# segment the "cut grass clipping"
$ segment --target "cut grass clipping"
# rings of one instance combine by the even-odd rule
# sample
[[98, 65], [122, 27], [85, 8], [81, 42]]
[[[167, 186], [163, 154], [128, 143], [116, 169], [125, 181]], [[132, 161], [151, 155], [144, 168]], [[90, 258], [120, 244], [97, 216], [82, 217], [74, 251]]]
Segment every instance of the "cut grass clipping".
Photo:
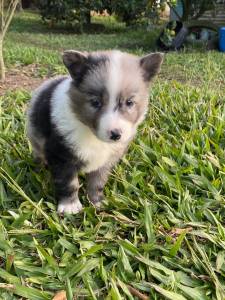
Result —
[[[31, 94], [24, 90], [8, 91], [1, 99], [0, 138], [1, 163], [0, 176], [0, 299], [6, 300], [23, 299], [40, 300], [61, 299], [169, 299], [176, 300], [191, 299], [196, 300], [225, 299], [225, 226], [225, 102], [223, 90], [225, 69], [224, 56], [215, 52], [205, 53], [189, 52], [168, 54], [160, 77], [151, 91], [149, 113], [136, 138], [122, 162], [115, 168], [105, 189], [106, 198], [102, 210], [98, 213], [88, 202], [82, 187], [79, 195], [85, 207], [78, 215], [61, 218], [57, 215], [50, 174], [46, 170], [35, 166], [31, 156], [31, 150], [24, 132], [25, 112]], [[48, 45], [48, 57], [59, 55], [53, 46], [56, 41], [64, 39], [63, 47], [78, 49], [83, 36], [68, 35], [41, 33], [51, 38]], [[8, 37], [9, 48], [15, 37], [21, 41], [18, 61], [23, 65], [23, 35], [33, 39], [38, 33], [21, 33], [23, 21], [30, 15], [26, 14], [15, 20]], [[16, 52], [10, 47], [8, 62], [16, 68]], [[52, 70], [60, 70], [62, 62], [55, 60], [48, 61]], [[87, 37], [100, 41], [104, 35], [93, 35]], [[42, 66], [40, 58], [40, 68], [46, 68], [45, 61]], [[137, 48], [133, 45], [131, 51], [136, 53]], [[124, 38], [131, 33], [124, 30]], [[32, 64], [39, 57], [32, 56]], [[108, 47], [116, 47], [116, 37], [113, 44]], [[31, 14], [32, 18], [37, 22], [37, 17]], [[26, 51], [33, 48], [27, 44]], [[40, 45], [40, 53], [44, 54]]]

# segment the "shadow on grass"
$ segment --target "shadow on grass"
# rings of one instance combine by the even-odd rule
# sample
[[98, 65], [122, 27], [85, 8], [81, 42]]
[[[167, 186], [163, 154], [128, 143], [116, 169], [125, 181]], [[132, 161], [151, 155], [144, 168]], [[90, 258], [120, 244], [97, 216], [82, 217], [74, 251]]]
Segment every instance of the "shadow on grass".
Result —
[[88, 28], [84, 28], [83, 35], [75, 28], [50, 28], [45, 25], [41, 19], [40, 15], [36, 12], [26, 11], [16, 15], [11, 25], [9, 33], [13, 35], [13, 40], [16, 40], [19, 45], [33, 45], [43, 49], [54, 50], [63, 50], [67, 48], [75, 48], [82, 50], [86, 48], [91, 49], [91, 51], [102, 49], [119, 49], [130, 52], [137, 52], [135, 53], [147, 52], [155, 50], [155, 45], [159, 30], [155, 30], [150, 32], [146, 31], [146, 27], [140, 26], [126, 27], [124, 23], [120, 23], [112, 17], [93, 17], [93, 23]]
[[109, 34], [114, 33], [125, 32], [130, 29], [123, 24], [125, 23], [118, 22], [112, 17], [93, 17], [90, 25], [84, 25], [82, 32], [79, 24], [74, 24], [72, 27], [68, 25], [62, 24], [51, 27], [41, 19], [41, 17], [38, 11], [31, 11], [27, 11], [21, 12], [16, 14], [12, 22], [12, 25], [10, 29], [11, 32], [24, 33], [24, 32], [29, 33], [36, 34], [34, 33], [41, 34], [45, 33], [50, 34], [80, 34], [84, 33], [91, 34]]

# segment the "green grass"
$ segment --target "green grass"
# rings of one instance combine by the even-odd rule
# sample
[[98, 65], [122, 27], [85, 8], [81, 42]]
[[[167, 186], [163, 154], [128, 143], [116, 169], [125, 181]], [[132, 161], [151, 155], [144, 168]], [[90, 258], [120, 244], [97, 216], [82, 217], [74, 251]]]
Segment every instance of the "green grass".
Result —
[[[89, 205], [82, 186], [80, 196], [85, 208], [79, 215], [61, 218], [57, 215], [50, 176], [45, 169], [37, 169], [31, 157], [31, 150], [24, 132], [25, 111], [30, 97], [29, 92], [22, 90], [7, 93], [1, 99], [0, 140], [0, 154], [1, 160], [0, 179], [0, 300], [25, 299], [37, 300], [50, 299], [58, 290], [66, 290], [68, 299], [138, 299], [129, 286], [152, 299], [194, 300], [225, 299], [225, 130], [225, 101], [224, 97], [225, 69], [224, 53], [197, 51], [191, 49], [167, 54], [162, 70], [151, 91], [149, 113], [128, 153], [114, 171], [105, 189], [106, 199], [100, 213]], [[156, 33], [147, 33], [142, 29], [124, 29], [122, 25], [110, 24], [105, 33], [77, 35], [73, 34], [51, 33], [43, 27], [34, 14], [27, 13], [15, 18], [7, 38], [5, 50], [7, 65], [11, 68], [33, 63], [45, 73], [50, 69], [53, 74], [64, 71], [59, 54], [64, 49], [94, 50], [102, 48], [116, 48], [142, 55], [151, 50]]]

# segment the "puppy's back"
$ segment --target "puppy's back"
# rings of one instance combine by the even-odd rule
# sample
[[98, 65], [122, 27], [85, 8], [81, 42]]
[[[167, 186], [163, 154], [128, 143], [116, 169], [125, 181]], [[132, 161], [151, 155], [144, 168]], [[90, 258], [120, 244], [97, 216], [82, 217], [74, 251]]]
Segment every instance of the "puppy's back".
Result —
[[43, 138], [47, 138], [50, 134], [51, 129], [50, 118], [50, 109], [51, 111], [50, 101], [54, 92], [54, 91], [59, 84], [67, 78], [62, 76], [63, 77], [58, 77], [47, 81], [42, 84], [38, 89], [34, 91], [28, 111], [28, 127], [32, 127], [33, 130], [35, 130], [35, 133], [43, 137]]
[[29, 105], [27, 113], [27, 122], [26, 127], [27, 135], [32, 145], [34, 157], [39, 161], [46, 162], [44, 151], [44, 147], [46, 139], [50, 136], [51, 132], [51, 121], [50, 117], [51, 109], [51, 99], [54, 92], [57, 86], [64, 81], [68, 77], [61, 76], [46, 81], [39, 87], [33, 92], [32, 98]]

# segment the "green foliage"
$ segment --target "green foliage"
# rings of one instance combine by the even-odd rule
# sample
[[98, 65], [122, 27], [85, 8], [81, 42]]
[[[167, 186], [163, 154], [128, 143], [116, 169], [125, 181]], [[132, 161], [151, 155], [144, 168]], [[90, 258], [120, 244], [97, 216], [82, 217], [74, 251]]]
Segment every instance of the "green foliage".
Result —
[[129, 25], [130, 24], [136, 22], [138, 18], [140, 18], [144, 16], [147, 8], [148, 6], [148, 0], [132, 0], [126, 1], [114, 0], [110, 3], [112, 3], [112, 11], [124, 22]]
[[139, 20], [143, 19], [148, 20], [158, 20], [160, 13], [165, 7], [166, 3], [168, 3], [173, 6], [176, 4], [176, 0], [151, 0], [153, 1], [145, 0], [134, 0], [124, 1], [116, 0], [112, 0], [111, 2], [112, 10], [120, 19], [128, 25], [134, 23], [135, 23]]
[[86, 24], [90, 24], [90, 14], [91, 10], [102, 10], [103, 5], [102, 0], [97, 0], [93, 1], [83, 0], [76, 1], [70, 0], [39, 0], [39, 7], [41, 15], [44, 21], [48, 21], [51, 27], [58, 23], [62, 23], [68, 26], [72, 26], [75, 24], [79, 24], [81, 31], [85, 23]]
[[84, 0], [75, 1], [71, 0], [39, 0], [39, 6], [40, 10], [43, 20], [48, 21], [51, 27], [58, 23], [63, 23], [67, 25], [73, 26], [75, 24], [79, 24], [82, 29], [84, 25], [90, 23], [90, 11], [100, 11], [107, 10], [109, 14], [115, 14], [117, 17], [128, 25], [137, 22], [137, 20], [142, 18], [146, 18], [158, 17], [160, 10], [164, 7], [166, 2], [171, 2], [169, 3], [174, 4], [174, 0], [167, 1], [163, 0], [158, 1], [156, 0], [151, 1], [147, 0], [130, 0], [126, 1], [114, 0], [96, 0], [92, 1]]
[[[50, 177], [48, 171], [35, 165], [31, 156], [31, 150], [24, 131], [25, 113], [31, 93], [21, 88], [14, 91], [8, 91], [1, 97], [0, 142], [1, 167], [0, 172], [0, 279], [0, 299], [8, 300], [27, 299], [31, 300], [52, 299], [57, 290], [65, 290], [69, 299], [138, 299], [131, 291], [136, 291], [151, 299], [224, 300], [225, 280], [225, 207], [225, 105], [224, 101], [225, 61], [221, 52], [184, 51], [167, 54], [159, 77], [155, 82], [150, 92], [149, 112], [145, 121], [139, 129], [136, 140], [129, 146], [129, 151], [113, 172], [105, 189], [106, 198], [102, 210], [97, 212], [90, 206], [82, 187], [80, 192], [80, 196], [85, 208], [79, 215], [62, 217], [57, 216]], [[15, 19], [6, 40], [6, 58], [13, 70], [18, 67], [22, 71], [22, 67], [28, 55], [34, 72], [40, 73], [51, 70], [58, 74], [63, 71], [60, 55], [63, 44], [64, 49], [95, 50], [99, 48], [118, 48], [141, 55], [150, 52], [150, 45], [142, 38], [145, 31], [123, 29], [124, 32], [81, 35], [69, 34], [65, 35], [48, 33], [40, 24], [40, 31], [33, 32], [33, 28], [37, 28], [38, 19], [36, 15], [24, 14], [22, 20]], [[32, 31], [26, 31], [27, 18]]]

